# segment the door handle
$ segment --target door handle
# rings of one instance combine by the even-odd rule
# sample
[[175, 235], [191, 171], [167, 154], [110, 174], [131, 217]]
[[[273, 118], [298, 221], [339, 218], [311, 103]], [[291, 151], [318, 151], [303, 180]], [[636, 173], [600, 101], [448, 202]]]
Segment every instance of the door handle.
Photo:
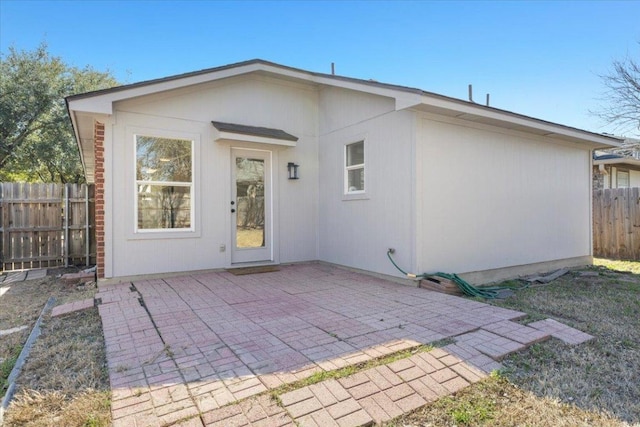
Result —
[[231, 211], [231, 213], [235, 213], [236, 211], [236, 210], [232, 208]]

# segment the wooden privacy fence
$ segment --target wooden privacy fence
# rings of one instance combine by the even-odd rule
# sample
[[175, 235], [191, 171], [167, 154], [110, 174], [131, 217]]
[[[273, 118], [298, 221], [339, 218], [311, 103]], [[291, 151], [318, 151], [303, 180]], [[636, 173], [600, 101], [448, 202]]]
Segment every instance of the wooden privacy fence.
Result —
[[625, 188], [598, 190], [593, 192], [593, 234], [594, 256], [613, 259], [640, 260], [640, 188]]
[[0, 183], [0, 270], [12, 270], [73, 265], [90, 265], [95, 263], [94, 186], [84, 184], [58, 184]]

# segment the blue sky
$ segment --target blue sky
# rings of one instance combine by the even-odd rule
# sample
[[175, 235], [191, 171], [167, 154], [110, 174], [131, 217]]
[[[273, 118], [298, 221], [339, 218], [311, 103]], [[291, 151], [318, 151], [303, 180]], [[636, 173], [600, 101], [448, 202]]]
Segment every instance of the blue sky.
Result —
[[90, 65], [99, 70], [109, 70], [125, 84], [258, 58], [313, 71], [330, 72], [330, 63], [335, 61], [337, 74], [414, 87], [463, 99], [467, 99], [467, 84], [473, 83], [475, 101], [484, 101], [486, 92], [491, 94], [491, 104], [496, 107], [596, 132], [611, 131], [588, 112], [598, 107], [604, 88], [598, 75], [609, 71], [612, 59], [640, 58], [640, 1], [576, 2], [382, 2], [315, 1], [311, 2], [116, 1], [32, 1], [0, 0], [0, 51], [5, 55], [10, 46], [31, 51], [43, 40], [47, 42], [51, 53], [76, 66]]

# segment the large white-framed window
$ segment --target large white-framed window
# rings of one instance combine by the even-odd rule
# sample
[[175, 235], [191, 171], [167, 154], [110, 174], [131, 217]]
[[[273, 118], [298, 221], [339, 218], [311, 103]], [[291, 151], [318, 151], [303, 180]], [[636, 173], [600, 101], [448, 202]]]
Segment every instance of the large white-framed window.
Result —
[[363, 140], [345, 145], [344, 182], [344, 192], [346, 195], [353, 194], [364, 194], [366, 189], [365, 176], [365, 146], [364, 139]]
[[135, 157], [135, 233], [153, 232], [194, 231], [194, 172], [193, 168], [194, 148], [194, 139], [184, 139], [139, 133], [134, 135]]

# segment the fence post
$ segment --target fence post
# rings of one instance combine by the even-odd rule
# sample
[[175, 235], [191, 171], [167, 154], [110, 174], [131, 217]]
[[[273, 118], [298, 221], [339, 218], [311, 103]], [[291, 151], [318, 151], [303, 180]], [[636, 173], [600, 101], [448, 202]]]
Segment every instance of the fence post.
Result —
[[64, 258], [65, 256], [64, 263], [65, 267], [69, 267], [69, 247], [70, 249], [69, 240], [69, 191], [68, 184], [64, 184], [64, 213], [65, 211], [64, 220], [65, 218], [64, 227]]
[[90, 232], [89, 209], [89, 184], [84, 184], [85, 188], [85, 248], [86, 266], [88, 267], [90, 264]]

